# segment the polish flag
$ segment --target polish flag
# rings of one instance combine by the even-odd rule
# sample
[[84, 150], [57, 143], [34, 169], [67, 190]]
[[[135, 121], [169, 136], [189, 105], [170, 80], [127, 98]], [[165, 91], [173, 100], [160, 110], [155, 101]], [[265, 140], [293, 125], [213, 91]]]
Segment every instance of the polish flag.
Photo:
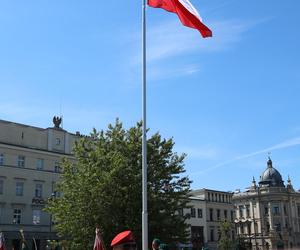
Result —
[[189, 1], [190, 0], [148, 0], [148, 5], [155, 8], [161, 8], [166, 10], [167, 11], [177, 14], [182, 24], [185, 26], [196, 29], [201, 33], [202, 37], [212, 37], [212, 31], [206, 26], [202, 23], [202, 19], [197, 11]]

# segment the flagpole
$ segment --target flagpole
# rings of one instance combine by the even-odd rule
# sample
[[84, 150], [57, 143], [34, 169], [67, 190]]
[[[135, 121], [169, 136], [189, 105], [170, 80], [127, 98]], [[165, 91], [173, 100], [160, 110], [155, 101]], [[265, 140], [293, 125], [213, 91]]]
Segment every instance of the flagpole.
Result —
[[148, 250], [148, 222], [147, 199], [147, 137], [146, 132], [147, 134], [146, 119], [146, 0], [142, 0], [142, 134], [143, 132], [142, 139], [142, 201], [142, 210], [143, 208], [142, 215], [142, 250]]

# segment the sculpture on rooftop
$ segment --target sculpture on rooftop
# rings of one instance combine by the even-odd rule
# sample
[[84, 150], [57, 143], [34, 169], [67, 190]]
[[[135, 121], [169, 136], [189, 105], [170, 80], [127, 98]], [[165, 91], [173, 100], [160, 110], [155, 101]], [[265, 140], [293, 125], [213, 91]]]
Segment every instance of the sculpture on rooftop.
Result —
[[62, 118], [57, 116], [54, 116], [53, 119], [54, 127], [56, 128], [60, 128], [60, 125], [62, 121]]

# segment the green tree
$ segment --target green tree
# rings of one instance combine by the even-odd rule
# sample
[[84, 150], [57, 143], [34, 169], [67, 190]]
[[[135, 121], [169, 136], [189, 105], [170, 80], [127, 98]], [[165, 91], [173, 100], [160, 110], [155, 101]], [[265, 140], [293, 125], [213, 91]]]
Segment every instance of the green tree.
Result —
[[[93, 131], [89, 137], [83, 137], [79, 142], [75, 143], [74, 152], [76, 163], [64, 160], [62, 165], [63, 169], [60, 181], [55, 188], [63, 195], [50, 200], [46, 210], [51, 213], [55, 222], [55, 228], [63, 238], [69, 240], [71, 250], [77, 250], [91, 248], [93, 243], [95, 226], [99, 225], [102, 229], [104, 242], [108, 245], [116, 233], [130, 228], [134, 233], [139, 244], [141, 244], [142, 220], [142, 163], [141, 148], [142, 128], [141, 123], [127, 130], [123, 128], [122, 123], [117, 119], [114, 125], [109, 125], [106, 131]], [[188, 236], [186, 218], [179, 214], [178, 210], [188, 207], [188, 196], [191, 181], [185, 176], [184, 161], [185, 155], [179, 155], [173, 151], [174, 139], [163, 139], [159, 133], [155, 133], [147, 140], [148, 176], [148, 209], [149, 231], [149, 243], [153, 237], [158, 237], [166, 242], [180, 241], [185, 242]]]
[[230, 236], [230, 233], [232, 229], [232, 225], [231, 223], [227, 221], [223, 221], [220, 226], [220, 238], [218, 242], [218, 248], [221, 250], [232, 250], [234, 246], [234, 242], [232, 240]]

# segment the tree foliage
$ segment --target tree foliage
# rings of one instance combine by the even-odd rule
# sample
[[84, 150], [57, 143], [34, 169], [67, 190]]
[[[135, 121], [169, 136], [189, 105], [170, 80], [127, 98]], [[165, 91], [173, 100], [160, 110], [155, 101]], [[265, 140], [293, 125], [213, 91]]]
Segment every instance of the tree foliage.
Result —
[[[61, 236], [69, 241], [72, 250], [87, 249], [92, 247], [95, 234], [95, 226], [99, 225], [103, 232], [103, 239], [107, 246], [116, 234], [130, 228], [134, 233], [139, 244], [141, 244], [142, 224], [142, 162], [141, 149], [142, 127], [140, 122], [126, 131], [120, 121], [116, 120], [114, 125], [109, 125], [106, 131], [93, 131], [90, 137], [85, 137], [75, 144], [74, 153], [76, 165], [65, 159], [62, 164], [63, 170], [60, 181], [55, 188], [63, 195], [49, 201], [47, 211], [51, 213], [55, 221], [55, 228]], [[191, 181], [184, 174], [184, 161], [185, 155], [179, 155], [173, 151], [174, 139], [163, 139], [159, 133], [155, 133], [147, 140], [148, 176], [148, 207], [149, 239], [159, 237], [166, 242], [180, 241], [185, 242], [188, 235], [185, 219], [177, 211], [188, 206], [188, 195]]]
[[223, 221], [220, 226], [220, 238], [218, 242], [218, 249], [223, 250], [229, 250], [233, 249], [234, 245], [234, 243], [230, 236], [230, 233], [232, 229], [232, 225], [231, 223], [227, 221]]

